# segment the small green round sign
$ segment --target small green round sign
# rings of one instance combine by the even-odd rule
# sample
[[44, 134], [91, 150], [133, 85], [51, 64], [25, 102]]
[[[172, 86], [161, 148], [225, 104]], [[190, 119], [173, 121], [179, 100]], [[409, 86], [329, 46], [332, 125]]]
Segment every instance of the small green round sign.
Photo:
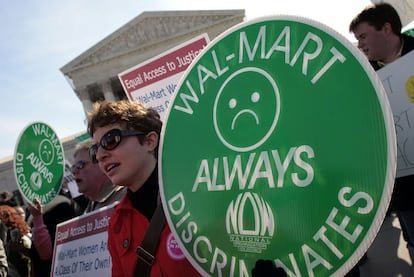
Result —
[[62, 145], [58, 137], [51, 127], [44, 123], [40, 122], [34, 122], [26, 127], [21, 133], [16, 146], [14, 161], [14, 167], [15, 177], [20, 191], [24, 197], [28, 202], [33, 203], [35, 198], [39, 199], [42, 205], [51, 202], [60, 191], [64, 174], [64, 165], [65, 159]]
[[342, 276], [352, 268], [367, 250], [380, 228], [390, 200], [396, 168], [396, 140], [391, 110], [382, 84], [362, 53], [343, 37], [328, 27], [308, 19], [290, 16], [269, 16], [246, 22], [228, 30], [209, 44], [186, 71], [176, 90], [161, 137], [159, 163], [162, 200], [168, 222], [187, 258], [203, 275], [220, 276], [250, 276], [257, 259], [271, 260], [291, 276]]

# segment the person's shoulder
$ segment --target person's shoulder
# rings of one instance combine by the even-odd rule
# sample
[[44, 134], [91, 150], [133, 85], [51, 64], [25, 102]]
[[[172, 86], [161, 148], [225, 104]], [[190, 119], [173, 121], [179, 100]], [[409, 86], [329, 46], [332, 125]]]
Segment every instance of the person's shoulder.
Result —
[[58, 206], [72, 205], [70, 199], [66, 197], [61, 195], [57, 195], [52, 201], [47, 204], [43, 206], [43, 213], [47, 213], [49, 211], [54, 209]]
[[410, 41], [414, 41], [414, 36], [409, 35], [405, 34], [402, 34], [403, 39], [412, 42]]
[[102, 200], [102, 202], [104, 202], [108, 200], [113, 201], [117, 201], [121, 200], [126, 193], [128, 188], [124, 187], [110, 184], [112, 185], [109, 188], [108, 186], [108, 191], [106, 191], [105, 195]]
[[404, 40], [403, 50], [403, 54], [405, 54], [413, 50], [414, 50], [414, 37], [409, 35], [403, 34], [402, 33], [403, 42]]
[[67, 220], [76, 216], [76, 213], [69, 199], [66, 197], [58, 195], [52, 202], [48, 209], [44, 211], [44, 221], [46, 222], [50, 220], [52, 218], [59, 221], [59, 222]]
[[369, 62], [375, 71], [379, 70], [381, 68], [377, 61], [372, 61], [370, 60]]
[[118, 231], [115, 232], [119, 232], [119, 228], [128, 221], [132, 219], [132, 218], [127, 215], [131, 214], [134, 208], [131, 202], [128, 198], [126, 194], [114, 207], [114, 209], [110, 218], [109, 225], [109, 229], [113, 230], [113, 229]]
[[131, 201], [128, 196], [126, 192], [115, 206], [114, 209], [114, 213], [118, 213], [121, 212], [125, 210], [129, 210], [134, 209], [134, 208]]
[[113, 200], [115, 201], [119, 201], [124, 198], [125, 194], [126, 196], [127, 188], [125, 187], [116, 186], [113, 191], [112, 196]]

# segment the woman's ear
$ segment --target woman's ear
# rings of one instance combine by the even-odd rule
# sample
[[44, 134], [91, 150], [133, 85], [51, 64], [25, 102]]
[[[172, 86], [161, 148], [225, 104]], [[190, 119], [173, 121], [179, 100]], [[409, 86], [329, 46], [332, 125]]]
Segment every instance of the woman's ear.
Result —
[[148, 147], [150, 151], [154, 151], [158, 146], [159, 140], [159, 134], [154, 131], [150, 131], [145, 137], [145, 139], [144, 144]]

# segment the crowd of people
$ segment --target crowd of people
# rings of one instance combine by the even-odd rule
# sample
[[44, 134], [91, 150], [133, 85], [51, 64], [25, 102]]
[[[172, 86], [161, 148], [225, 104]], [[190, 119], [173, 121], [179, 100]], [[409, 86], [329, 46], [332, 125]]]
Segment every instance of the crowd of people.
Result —
[[[81, 209], [63, 191], [52, 202], [42, 206], [39, 201], [18, 205], [9, 192], [1, 192], [0, 200], [0, 277], [7, 276], [49, 276], [51, 271], [56, 225], [67, 220], [111, 204], [117, 203], [108, 227], [108, 246], [112, 261], [112, 276], [200, 276], [186, 258], [172, 259], [167, 252], [168, 239], [171, 235], [171, 230], [165, 220], [160, 202], [157, 164], [159, 140], [161, 134], [162, 122], [158, 113], [140, 103], [123, 100], [121, 101], [104, 101], [95, 104], [92, 111], [88, 116], [88, 132], [92, 138], [77, 145], [73, 158], [72, 172], [80, 193], [86, 197], [87, 205]], [[349, 29], [358, 41], [358, 47], [364, 53], [375, 70], [378, 70], [414, 49], [414, 38], [401, 33], [402, 26], [397, 12], [391, 5], [383, 3], [370, 6], [363, 10], [351, 21]], [[397, 211], [414, 208], [414, 202], [410, 201], [413, 194], [412, 175], [396, 179], [390, 210]], [[276, 268], [272, 262], [259, 260], [252, 272], [252, 276], [287, 276], [281, 268]], [[144, 254], [148, 249], [144, 249], [147, 230], [157, 223], [161, 225], [155, 246], [150, 245], [152, 261], [148, 263]], [[411, 237], [402, 225], [404, 236], [412, 248]], [[347, 276], [359, 276], [358, 265]]]

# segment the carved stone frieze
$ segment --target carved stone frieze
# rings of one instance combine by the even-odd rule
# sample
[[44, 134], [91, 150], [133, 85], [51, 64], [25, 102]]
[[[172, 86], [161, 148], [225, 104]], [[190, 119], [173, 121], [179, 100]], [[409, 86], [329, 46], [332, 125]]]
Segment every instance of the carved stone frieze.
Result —
[[61, 69], [64, 74], [88, 66], [100, 63], [129, 53], [132, 51], [139, 51], [140, 48], [147, 48], [152, 45], [162, 42], [189, 32], [194, 29], [207, 28], [228, 21], [232, 21], [236, 18], [239, 23], [244, 17], [244, 10], [219, 10], [217, 11], [176, 11], [154, 12], [145, 12], [140, 15], [125, 25], [96, 45], [71, 62], [66, 65]]

